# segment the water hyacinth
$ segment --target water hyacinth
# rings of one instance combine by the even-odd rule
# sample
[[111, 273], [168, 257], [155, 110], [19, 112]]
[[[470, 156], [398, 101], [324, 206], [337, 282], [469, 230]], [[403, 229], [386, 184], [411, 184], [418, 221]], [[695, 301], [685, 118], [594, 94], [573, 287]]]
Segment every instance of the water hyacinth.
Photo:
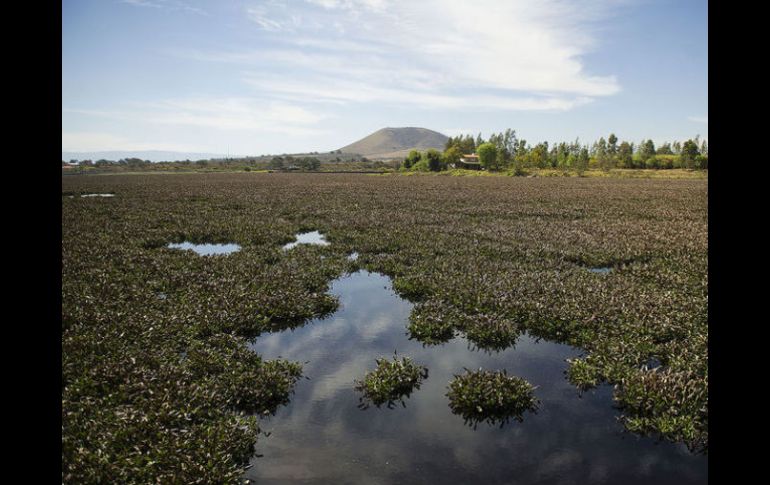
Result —
[[666, 436], [672, 436], [678, 441], [684, 442], [692, 451], [706, 453], [708, 449], [708, 414], [707, 377], [700, 378], [687, 371], [675, 371], [656, 368], [632, 374], [621, 383], [616, 392], [616, 398], [626, 413], [622, 419], [627, 428], [631, 431], [644, 434], [663, 432]]
[[523, 413], [527, 411], [536, 412], [539, 402], [534, 396], [534, 387], [523, 379], [515, 376], [508, 376], [506, 371], [485, 371], [481, 369], [474, 371], [467, 370], [463, 375], [455, 375], [449, 386], [448, 396], [452, 412], [463, 417], [466, 423], [474, 427], [483, 422], [502, 427], [512, 419], [523, 422]]
[[[375, 177], [347, 174], [234, 174], [69, 176], [62, 179], [62, 482], [142, 483], [171, 481], [231, 483], [257, 435], [253, 428], [244, 431], [239, 408], [267, 412], [289, 399], [294, 372], [286, 363], [275, 369], [263, 362], [238, 366], [249, 340], [265, 332], [304, 325], [308, 320], [334, 311], [339, 303], [328, 292], [329, 282], [352, 268], [347, 256], [354, 251], [360, 255], [355, 265], [393, 277], [394, 290], [416, 302], [409, 332], [424, 344], [440, 343], [460, 332], [480, 348], [500, 348], [514, 343], [516, 332], [583, 348], [586, 363], [569, 367], [575, 385], [615, 384], [626, 427], [633, 432], [659, 434], [669, 440], [707, 444], [708, 368], [708, 186], [706, 180], [661, 180], [477, 177]], [[180, 241], [238, 244], [242, 250], [222, 257], [205, 257], [164, 247]], [[306, 245], [284, 252], [281, 246], [307, 230], [319, 230], [331, 244], [327, 246]], [[610, 265], [618, 271], [598, 276], [585, 268]], [[260, 390], [234, 391], [259, 375]], [[652, 355], [660, 360], [666, 369], [643, 369]], [[113, 198], [80, 198], [86, 193], [115, 193]], [[208, 452], [220, 466], [202, 470]]]
[[453, 338], [455, 333], [456, 322], [445, 312], [439, 311], [446, 305], [442, 302], [432, 300], [416, 305], [409, 318], [408, 332], [410, 339], [415, 339], [419, 341], [424, 345], [435, 345], [447, 342]]
[[384, 357], [376, 358], [377, 368], [373, 371], [367, 373], [363, 379], [356, 382], [355, 389], [363, 394], [360, 399], [359, 408], [366, 409], [372, 404], [378, 407], [384, 404], [389, 408], [393, 408], [398, 401], [405, 407], [405, 400], [415, 390], [419, 389], [421, 384], [428, 376], [428, 369], [415, 363], [409, 358], [405, 357], [400, 360], [395, 355], [391, 361]]
[[599, 384], [599, 380], [596, 375], [596, 369], [592, 366], [590, 362], [585, 359], [567, 359], [569, 366], [566, 372], [568, 378], [570, 382], [582, 390], [587, 390], [595, 387]]
[[469, 317], [461, 326], [462, 330], [469, 342], [473, 344], [480, 349], [490, 352], [498, 352], [514, 346], [516, 341], [523, 332], [520, 326], [510, 319], [497, 315], [482, 314]]

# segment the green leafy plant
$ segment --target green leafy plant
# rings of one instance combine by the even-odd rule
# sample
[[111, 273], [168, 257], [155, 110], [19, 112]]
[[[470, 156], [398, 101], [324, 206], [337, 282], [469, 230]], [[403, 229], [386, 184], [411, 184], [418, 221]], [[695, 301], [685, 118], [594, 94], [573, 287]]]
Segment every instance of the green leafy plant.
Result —
[[356, 390], [362, 393], [359, 408], [366, 409], [372, 404], [378, 407], [384, 404], [389, 408], [393, 408], [398, 401], [405, 407], [404, 400], [415, 390], [419, 388], [423, 380], [428, 377], [428, 369], [415, 363], [410, 359], [405, 357], [400, 360], [395, 355], [392, 361], [382, 357], [376, 359], [377, 368], [365, 375], [364, 379], [356, 382]]
[[465, 374], [456, 376], [451, 382], [447, 394], [452, 412], [463, 417], [466, 423], [471, 425], [475, 428], [479, 423], [486, 422], [491, 425], [499, 424], [501, 428], [512, 419], [523, 422], [523, 413], [527, 411], [536, 412], [539, 402], [534, 396], [534, 387], [522, 378], [507, 375], [507, 371], [485, 371], [481, 369], [474, 371], [466, 370]]

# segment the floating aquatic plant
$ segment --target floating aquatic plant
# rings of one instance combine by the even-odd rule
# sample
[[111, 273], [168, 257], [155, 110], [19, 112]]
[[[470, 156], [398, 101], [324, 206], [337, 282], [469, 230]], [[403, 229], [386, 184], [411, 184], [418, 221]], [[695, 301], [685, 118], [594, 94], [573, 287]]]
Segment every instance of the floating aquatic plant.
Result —
[[452, 412], [463, 417], [466, 423], [475, 427], [480, 423], [484, 422], [502, 427], [512, 419], [522, 422], [525, 411], [536, 412], [539, 402], [534, 396], [534, 387], [525, 380], [515, 376], [508, 376], [506, 371], [485, 371], [481, 369], [474, 371], [466, 370], [465, 374], [456, 376], [450, 383], [447, 394]]
[[415, 306], [409, 317], [408, 333], [410, 339], [415, 339], [426, 345], [434, 345], [444, 343], [450, 340], [454, 337], [456, 322], [444, 312], [436, 311], [446, 306], [441, 302], [432, 300], [430, 301], [421, 303]]
[[516, 340], [520, 337], [523, 331], [514, 321], [498, 315], [481, 314], [468, 318], [461, 328], [469, 342], [481, 349], [490, 352], [502, 351], [515, 345]]
[[[395, 290], [417, 302], [411, 334], [423, 342], [439, 343], [453, 332], [470, 333], [475, 345], [507, 346], [517, 331], [584, 348], [587, 363], [571, 368], [575, 385], [607, 382], [616, 386], [626, 428], [638, 433], [657, 433], [670, 440], [708, 445], [708, 185], [706, 180], [649, 180], [481, 177], [367, 177], [344, 174], [233, 174], [74, 176], [62, 177], [62, 483], [236, 482], [257, 436], [237, 410], [239, 401], [263, 412], [284, 399], [259, 404], [267, 395], [225, 391], [226, 386], [244, 386], [256, 372], [283, 397], [290, 368], [274, 373], [260, 363], [241, 367], [235, 364], [250, 339], [272, 330], [302, 325], [337, 308], [336, 298], [327, 293], [329, 282], [351, 269], [347, 254], [359, 252], [358, 266], [392, 276]], [[164, 248], [165, 244], [184, 241], [238, 243], [242, 251], [229, 257], [199, 258]], [[335, 244], [283, 251], [281, 247], [292, 234], [321, 227]], [[208, 348], [201, 360], [224, 363], [224, 373], [197, 373], [179, 353], [192, 348]], [[99, 201], [78, 196], [89, 193], [114, 193], [120, 195]], [[665, 363], [664, 369], [643, 369], [651, 355]], [[617, 267], [609, 276], [595, 275], [586, 267]], [[232, 339], [232, 346], [211, 343], [225, 335]], [[205, 470], [209, 458], [218, 464]]]
[[405, 400], [415, 390], [419, 388], [423, 380], [428, 377], [428, 369], [415, 363], [409, 358], [405, 357], [399, 360], [396, 354], [392, 361], [382, 357], [376, 359], [377, 367], [374, 371], [367, 373], [363, 379], [356, 382], [356, 390], [362, 393], [359, 408], [366, 409], [372, 404], [378, 407], [384, 404], [389, 408], [393, 408], [399, 401], [405, 407]]
[[566, 359], [569, 365], [566, 372], [568, 380], [574, 385], [582, 390], [587, 390], [596, 387], [599, 383], [599, 379], [597, 376], [596, 368], [591, 365], [586, 359]]

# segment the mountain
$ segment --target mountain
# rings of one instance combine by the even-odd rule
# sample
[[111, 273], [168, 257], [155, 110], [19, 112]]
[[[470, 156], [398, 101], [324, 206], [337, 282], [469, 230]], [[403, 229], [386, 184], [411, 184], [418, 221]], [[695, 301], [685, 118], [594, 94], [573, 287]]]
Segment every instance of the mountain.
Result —
[[342, 153], [355, 153], [371, 159], [398, 158], [403, 158], [413, 149], [424, 151], [433, 148], [443, 152], [448, 137], [438, 132], [423, 128], [415, 127], [403, 127], [401, 128], [383, 128], [359, 140], [340, 149]]
[[178, 161], [189, 160], [193, 161], [205, 159], [225, 158], [225, 155], [208, 153], [199, 153], [149, 150], [151, 151], [110, 151], [88, 152], [62, 152], [62, 160], [69, 161], [73, 159], [78, 160], [89, 160], [96, 161], [102, 159], [106, 160], [117, 161], [121, 159], [134, 158], [156, 162], [161, 161]]

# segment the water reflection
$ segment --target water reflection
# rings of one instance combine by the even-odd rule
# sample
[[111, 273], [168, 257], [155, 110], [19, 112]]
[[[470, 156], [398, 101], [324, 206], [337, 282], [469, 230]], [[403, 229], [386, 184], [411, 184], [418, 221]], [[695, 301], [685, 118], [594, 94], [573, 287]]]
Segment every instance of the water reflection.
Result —
[[593, 273], [602, 274], [606, 274], [610, 272], [611, 272], [612, 268], [610, 267], [597, 267], [593, 268], [589, 268], [589, 271]]
[[[514, 347], [495, 353], [471, 351], [467, 339], [459, 337], [440, 345], [424, 347], [420, 341], [408, 339], [406, 328], [412, 305], [394, 294], [388, 277], [361, 271], [335, 281], [330, 291], [340, 297], [341, 308], [331, 316], [290, 331], [259, 336], [252, 348], [267, 358], [282, 357], [303, 362], [306, 379], [299, 381], [291, 403], [261, 424], [272, 435], [257, 442], [257, 452], [264, 456], [252, 460], [253, 467], [244, 476], [260, 483], [284, 483], [291, 480], [312, 483], [478, 483], [523, 483], [707, 483], [707, 457], [690, 453], [684, 445], [656, 441], [625, 432], [612, 405], [612, 387], [604, 386], [580, 394], [565, 378], [566, 358], [578, 357], [582, 352], [569, 346], [538, 341], [523, 333]], [[450, 380], [465, 369], [504, 369], [536, 386], [535, 395], [540, 402], [537, 414], [528, 415], [523, 422], [513, 422], [503, 428], [480, 426], [475, 431], [451, 412], [446, 394]], [[395, 351], [429, 368], [430, 376], [410, 398], [406, 407], [359, 410], [354, 381], [368, 370], [377, 356], [392, 356]]]
[[283, 250], [289, 250], [300, 244], [309, 244], [325, 246], [330, 244], [324, 239], [324, 236], [318, 231], [311, 231], [313, 232], [300, 233], [296, 234], [296, 241], [287, 244], [283, 246]]
[[171, 243], [166, 246], [169, 248], [187, 250], [191, 250], [203, 256], [229, 254], [240, 250], [242, 248], [237, 244], [196, 244], [189, 242], [184, 242], [182, 243]]

